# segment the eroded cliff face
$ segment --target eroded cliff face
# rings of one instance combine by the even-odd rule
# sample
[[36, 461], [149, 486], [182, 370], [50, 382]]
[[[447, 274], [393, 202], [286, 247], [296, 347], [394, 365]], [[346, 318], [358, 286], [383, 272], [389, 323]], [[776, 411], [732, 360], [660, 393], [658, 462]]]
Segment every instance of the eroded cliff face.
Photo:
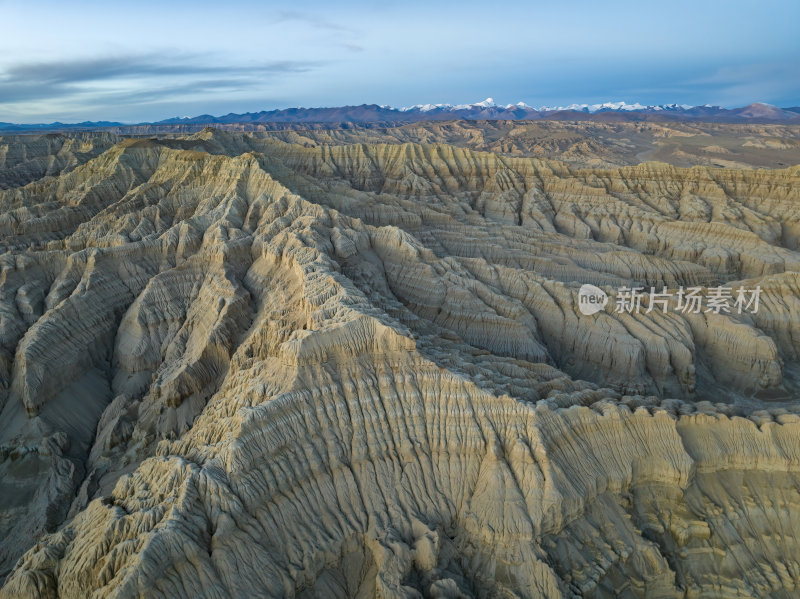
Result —
[[[605, 122], [512, 121], [492, 120], [477, 121], [457, 120], [412, 124], [391, 127], [350, 125], [336, 129], [313, 127], [285, 127], [279, 130], [263, 128], [262, 132], [253, 134], [307, 146], [364, 143], [444, 143], [473, 150], [493, 152], [504, 156], [554, 158], [576, 167], [606, 168], [635, 165], [645, 160], [659, 161], [681, 167], [704, 166], [747, 169], [752, 168], [782, 168], [800, 163], [800, 125], [729, 124], [662, 122]], [[224, 125], [233, 129], [238, 125]]]
[[100, 133], [80, 133], [67, 135], [53, 134], [0, 137], [0, 190], [21, 186], [48, 176], [57, 176], [72, 169], [96, 157], [122, 139], [115, 135]]
[[[270, 138], [208, 130], [185, 139], [125, 140], [64, 174], [0, 192], [0, 471], [0, 574], [7, 574], [0, 597], [374, 597], [793, 597], [800, 582], [800, 405], [797, 401], [800, 370], [800, 170], [682, 169], [655, 163], [604, 170], [574, 168], [557, 161], [506, 157], [443, 145], [359, 144], [307, 148]], [[758, 313], [615, 312], [613, 303], [619, 286], [717, 286], [762, 287]], [[588, 282], [612, 296], [606, 310], [587, 316], [578, 311], [578, 287]]]

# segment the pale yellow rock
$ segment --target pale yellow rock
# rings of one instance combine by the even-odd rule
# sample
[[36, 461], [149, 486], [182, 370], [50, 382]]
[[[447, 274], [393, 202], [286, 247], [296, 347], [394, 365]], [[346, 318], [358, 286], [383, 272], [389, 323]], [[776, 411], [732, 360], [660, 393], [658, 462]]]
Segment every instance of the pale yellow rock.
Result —
[[[335, 131], [315, 147], [284, 143], [314, 137], [307, 132], [269, 136], [207, 130], [181, 139], [125, 140], [62, 174], [0, 191], [0, 476], [0, 597], [675, 597], [794, 597], [800, 583], [800, 403], [800, 252], [800, 170], [683, 169], [658, 163], [604, 169], [575, 168], [559, 161], [503, 156], [443, 144], [353, 143]], [[762, 287], [761, 308], [756, 314], [617, 313], [613, 308], [619, 286], [718, 286]], [[597, 284], [611, 295], [606, 309], [589, 317], [578, 311], [578, 287]], [[433, 127], [415, 132], [432, 142], [467, 133]], [[662, 129], [664, 139], [691, 133]]]

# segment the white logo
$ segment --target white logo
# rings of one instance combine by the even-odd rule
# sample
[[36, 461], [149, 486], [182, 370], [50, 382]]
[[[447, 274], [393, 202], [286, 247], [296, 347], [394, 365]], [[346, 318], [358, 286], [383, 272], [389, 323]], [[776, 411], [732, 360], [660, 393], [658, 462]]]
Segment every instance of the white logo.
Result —
[[579, 302], [579, 309], [582, 314], [587, 315], [592, 315], [603, 310], [608, 302], [608, 296], [602, 289], [590, 284], [583, 284], [580, 289], [578, 294]]

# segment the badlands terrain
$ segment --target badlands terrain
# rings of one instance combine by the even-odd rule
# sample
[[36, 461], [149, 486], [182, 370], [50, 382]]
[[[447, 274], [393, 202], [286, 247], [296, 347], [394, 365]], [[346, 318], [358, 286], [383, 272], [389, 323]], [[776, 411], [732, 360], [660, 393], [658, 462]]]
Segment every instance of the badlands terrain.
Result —
[[[249, 132], [216, 129], [124, 137], [111, 132], [0, 137], [0, 598], [259, 597], [338, 598], [798, 597], [800, 585], [800, 125], [752, 124], [443, 121], [391, 127], [312, 128]], [[620, 287], [720, 287], [762, 289], [757, 312], [615, 311]], [[603, 311], [584, 316], [577, 295], [582, 284], [598, 286], [611, 296]]]

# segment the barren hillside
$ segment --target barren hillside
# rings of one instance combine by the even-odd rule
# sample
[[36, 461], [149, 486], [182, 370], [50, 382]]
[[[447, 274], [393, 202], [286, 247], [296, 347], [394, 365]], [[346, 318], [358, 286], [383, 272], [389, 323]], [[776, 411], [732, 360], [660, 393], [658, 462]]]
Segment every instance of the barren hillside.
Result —
[[[164, 138], [42, 137], [0, 138], [0, 298], [0, 577], [6, 577], [0, 597], [706, 597], [795, 597], [800, 579], [800, 173], [796, 131], [719, 124], [711, 133], [688, 125], [561, 123], [495, 126], [439, 123], [384, 130], [290, 131], [252, 134], [214, 130]], [[681, 310], [676, 290], [760, 289], [758, 310]], [[662, 308], [644, 296], [641, 310], [620, 310], [622, 288], [670, 293]], [[597, 314], [582, 314], [578, 290], [590, 283], [610, 298]]]

